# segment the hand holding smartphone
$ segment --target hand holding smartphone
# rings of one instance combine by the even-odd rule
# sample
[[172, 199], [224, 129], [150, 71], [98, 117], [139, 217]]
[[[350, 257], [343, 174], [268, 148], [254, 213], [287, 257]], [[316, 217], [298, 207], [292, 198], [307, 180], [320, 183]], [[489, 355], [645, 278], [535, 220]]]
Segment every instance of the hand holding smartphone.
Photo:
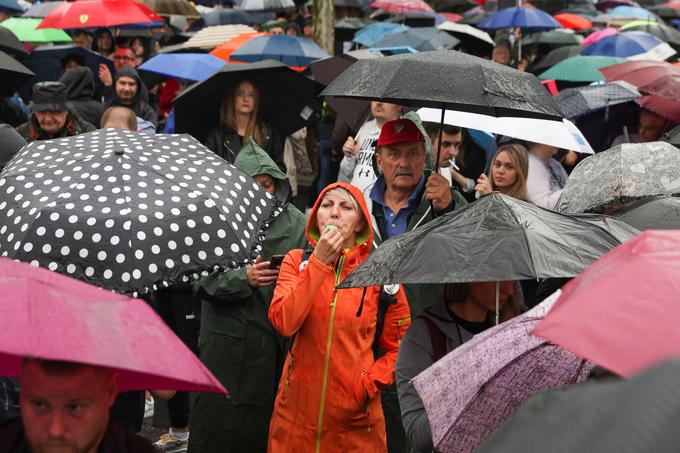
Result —
[[283, 260], [285, 256], [286, 255], [273, 255], [270, 260], [269, 269], [274, 270], [275, 270], [279, 269]]

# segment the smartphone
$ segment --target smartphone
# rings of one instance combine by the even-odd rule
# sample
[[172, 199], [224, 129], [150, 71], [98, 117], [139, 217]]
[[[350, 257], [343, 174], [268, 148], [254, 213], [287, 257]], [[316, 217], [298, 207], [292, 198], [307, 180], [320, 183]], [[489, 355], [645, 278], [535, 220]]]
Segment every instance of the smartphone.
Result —
[[273, 255], [270, 260], [269, 269], [277, 269], [280, 267], [285, 255]]

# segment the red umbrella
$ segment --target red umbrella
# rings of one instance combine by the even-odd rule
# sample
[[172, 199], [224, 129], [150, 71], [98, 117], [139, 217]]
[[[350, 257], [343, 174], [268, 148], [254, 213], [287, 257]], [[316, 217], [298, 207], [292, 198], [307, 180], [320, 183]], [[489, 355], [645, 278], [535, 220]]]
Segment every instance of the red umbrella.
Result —
[[229, 63], [243, 63], [238, 61], [230, 59], [231, 54], [248, 41], [256, 37], [270, 35], [269, 33], [249, 32], [237, 36], [223, 43], [209, 53]]
[[82, 363], [110, 368], [121, 372], [121, 391], [152, 389], [172, 389], [226, 394], [225, 389], [203, 364], [165, 324], [146, 302], [110, 292], [51, 271], [0, 257], [0, 292], [4, 295], [0, 300], [0, 376], [20, 376], [22, 357]]
[[680, 313], [680, 230], [648, 230], [604, 255], [563, 288], [563, 293], [546, 317], [532, 333], [620, 375], [627, 377], [670, 358], [680, 357], [680, 331], [678, 324]]
[[421, 0], [377, 0], [370, 4], [370, 8], [380, 9], [387, 12], [397, 14], [410, 11], [433, 12], [435, 11], [425, 2]]
[[680, 69], [669, 63], [644, 60], [638, 61], [631, 61], [599, 69], [604, 76], [606, 82], [610, 82], [616, 80], [623, 80], [633, 85], [640, 90], [650, 94], [655, 94], [671, 98], [677, 99], [679, 95], [674, 95], [680, 86]]
[[555, 15], [554, 18], [565, 28], [576, 30], [585, 30], [590, 29], [594, 26], [591, 21], [575, 14], [564, 13]]
[[162, 22], [162, 18], [147, 6], [132, 0], [80, 0], [64, 2], [47, 15], [37, 28], [48, 28], [67, 29], [101, 27], [108, 27], [127, 24], [138, 24], [154, 22]]
[[439, 14], [451, 22], [457, 23], [459, 21], [463, 18], [463, 15], [455, 13], [445, 12], [441, 12], [437, 14]]
[[636, 103], [642, 107], [658, 114], [677, 123], [680, 123], [680, 102], [674, 99], [655, 95], [648, 95], [635, 100]]

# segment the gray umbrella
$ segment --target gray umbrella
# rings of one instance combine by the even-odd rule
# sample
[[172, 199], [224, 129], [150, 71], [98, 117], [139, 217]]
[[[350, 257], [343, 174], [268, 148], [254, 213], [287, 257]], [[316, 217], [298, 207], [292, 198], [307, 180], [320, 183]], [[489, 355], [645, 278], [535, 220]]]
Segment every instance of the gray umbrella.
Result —
[[511, 452], [534, 453], [580, 453], [584, 452], [621, 453], [676, 452], [680, 443], [680, 432], [677, 428], [677, 421], [680, 417], [680, 362], [672, 361], [658, 366], [630, 380], [615, 380], [585, 383], [561, 389], [547, 391], [533, 396], [482, 444], [476, 449], [476, 453], [504, 453]]
[[[546, 210], [529, 203], [495, 192], [460, 210], [444, 215], [406, 234], [386, 241], [339, 286], [343, 288], [398, 283], [447, 283], [510, 280], [575, 276], [603, 254], [636, 234], [637, 230], [610, 218], [605, 221], [599, 221], [591, 216], [584, 220]], [[615, 225], [616, 233], [609, 232], [610, 225]]]
[[598, 110], [623, 103], [632, 101], [641, 97], [639, 91], [632, 85], [623, 81], [616, 81], [614, 82], [598, 85], [567, 89], [563, 90], [553, 98], [566, 118], [573, 118], [591, 113]]
[[550, 96], [535, 76], [509, 67], [456, 51], [443, 50], [390, 56], [385, 58], [362, 60], [352, 65], [323, 91], [322, 95], [378, 100], [412, 106], [464, 111], [495, 116], [518, 116], [562, 120], [562, 115]]
[[556, 211], [564, 213], [601, 212], [640, 199], [663, 195], [680, 195], [680, 154], [674, 146], [664, 142], [651, 142], [639, 144], [623, 144], [586, 158], [575, 167], [570, 176], [556, 207]]
[[555, 47], [569, 45], [579, 45], [583, 38], [578, 34], [562, 31], [558, 30], [554, 30], [532, 33], [522, 37], [521, 41], [522, 45], [548, 44]]
[[458, 45], [461, 41], [442, 30], [432, 27], [419, 27], [417, 28], [411, 28], [395, 33], [389, 35], [377, 43], [373, 47], [379, 48], [386, 47], [409, 46], [419, 51], [427, 51], [447, 49], [452, 49]]
[[676, 146], [676, 147], [680, 147], [680, 126], [676, 126], [676, 127], [667, 133], [662, 137], [662, 141], [664, 141]]
[[633, 203], [613, 213], [612, 216], [640, 230], [655, 229], [680, 229], [680, 198], [676, 197], [653, 197], [655, 198], [641, 200]]

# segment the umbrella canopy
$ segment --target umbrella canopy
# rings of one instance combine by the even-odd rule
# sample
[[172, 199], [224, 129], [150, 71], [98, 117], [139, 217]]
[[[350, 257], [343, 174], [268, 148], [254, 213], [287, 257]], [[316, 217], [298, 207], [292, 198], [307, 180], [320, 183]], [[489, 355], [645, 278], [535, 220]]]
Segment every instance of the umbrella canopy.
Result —
[[249, 26], [243, 25], [222, 25], [218, 26], [212, 26], [206, 27], [200, 30], [193, 36], [189, 40], [184, 43], [184, 48], [189, 49], [204, 49], [206, 50], [213, 49], [229, 40], [246, 33], [256, 33], [255, 29]]
[[[340, 288], [400, 283], [445, 283], [514, 280], [537, 278], [570, 277], [577, 275], [600, 256], [620, 243], [619, 239], [595, 222], [571, 217], [543, 209], [529, 203], [495, 192], [462, 209], [438, 218], [408, 233], [385, 242], [342, 282]], [[631, 238], [637, 231], [618, 221], [621, 229], [630, 231]], [[454, 236], [456, 241], [446, 240]]]
[[200, 272], [241, 267], [257, 257], [263, 233], [275, 212], [275, 200], [250, 178], [187, 135], [150, 135], [113, 129], [104, 129], [68, 138], [32, 142], [21, 151], [0, 174], [0, 187], [5, 201], [0, 204], [0, 213], [10, 219], [0, 231], [0, 251], [2, 255], [60, 272], [105, 288], [124, 293], [146, 292], [161, 287], [198, 278]]
[[680, 49], [680, 31], [662, 23], [651, 21], [633, 21], [621, 27], [621, 31], [642, 31], [654, 36], [672, 46], [677, 50]]
[[552, 345], [528, 333], [548, 312], [559, 295], [559, 291], [530, 311], [477, 335], [445, 356], [412, 380], [426, 410], [435, 450], [444, 453], [469, 453], [484, 440], [532, 395], [541, 391], [583, 381], [592, 369], [592, 365], [558, 346]]
[[478, 28], [485, 30], [495, 30], [507, 28], [519, 28], [525, 30], [541, 31], [559, 28], [563, 26], [558, 22], [549, 14], [537, 8], [530, 8], [519, 6], [499, 10], [487, 17], [478, 24]]
[[613, 27], [609, 27], [599, 30], [597, 30], [589, 34], [581, 43], [581, 45], [586, 46], [593, 44], [606, 37], [618, 34], [618, 29]]
[[680, 275], [680, 232], [676, 230], [649, 230], [608, 253], [563, 288], [563, 293], [550, 313], [533, 332], [537, 336], [559, 345], [623, 377], [628, 377], [670, 358], [680, 357], [680, 333], [675, 322], [680, 314], [680, 306], [677, 302], [679, 296], [677, 282]]
[[194, 6], [186, 0], [139, 0], [154, 11], [160, 16], [183, 16], [189, 18], [200, 18], [201, 16]]
[[292, 0], [242, 0], [238, 8], [244, 11], [283, 11], [295, 9], [295, 2]]
[[9, 29], [21, 42], [38, 43], [69, 42], [73, 40], [67, 33], [62, 30], [56, 29], [51, 29], [37, 28], [41, 23], [41, 19], [21, 18], [12, 18], [2, 21], [1, 26]]
[[613, 18], [633, 18], [651, 20], [660, 20], [660, 18], [655, 14], [646, 9], [638, 7], [632, 6], [623, 5], [621, 6], [617, 6], [609, 10], [606, 15]]
[[570, 82], [593, 82], [605, 80], [603, 76], [598, 69], [627, 61], [623, 58], [596, 56], [588, 56], [578, 55], [566, 59], [562, 61], [538, 76], [541, 79], [552, 79]]
[[641, 97], [641, 95], [635, 87], [622, 81], [603, 84], [562, 90], [553, 98], [566, 118], [573, 118], [588, 114], [598, 110], [623, 103], [630, 102]]
[[376, 100], [414, 106], [466, 111], [495, 116], [519, 116], [561, 120], [561, 114], [549, 95], [535, 76], [473, 56], [454, 51], [431, 51], [358, 61], [343, 73], [324, 90], [322, 94]]
[[23, 13], [21, 17], [34, 18], [38, 18], [42, 19], [46, 16], [56, 8], [60, 6], [65, 1], [50, 1], [48, 2], [34, 3], [30, 8]]
[[675, 146], [680, 148], [680, 126], [677, 126], [662, 136], [662, 140], [671, 144], [675, 145]]
[[657, 5], [649, 7], [649, 11], [653, 13], [666, 20], [671, 20], [680, 18], [680, 9], [673, 7], [666, 6], [662, 5]]
[[26, 49], [13, 32], [6, 28], [0, 25], [0, 50], [11, 55], [16, 55], [20, 57], [24, 57], [28, 55], [28, 53]]
[[[205, 26], [230, 25], [239, 25], [237, 24], [252, 25], [264, 22], [267, 20], [273, 19], [273, 13], [256, 13], [244, 11], [236, 9], [220, 8], [202, 14], [203, 21]], [[266, 16], [263, 18], [259, 16]]]
[[258, 86], [261, 96], [261, 111], [266, 122], [279, 133], [281, 137], [285, 137], [305, 126], [314, 111], [321, 111], [318, 95], [321, 90], [321, 85], [292, 70], [280, 62], [272, 61], [264, 61], [255, 63], [232, 65], [226, 65], [208, 79], [193, 85], [175, 99], [176, 130], [190, 133], [195, 136], [202, 137], [219, 116], [219, 108], [228, 89], [236, 82], [245, 79], [249, 80]]
[[680, 397], [678, 393], [680, 369], [680, 362], [670, 362], [654, 368], [628, 380], [608, 380], [600, 382], [589, 382], [565, 388], [542, 392], [532, 397], [483, 444], [475, 452], [480, 453], [492, 453], [513, 452], [536, 453], [549, 451], [553, 453], [575, 453], [587, 451], [596, 451], [600, 453], [639, 453], [673, 451], [680, 442], [680, 433], [677, 429], [676, 421], [680, 413]]
[[433, 27], [418, 27], [391, 34], [386, 37], [373, 46], [378, 48], [383, 47], [408, 46], [420, 51], [426, 51], [448, 49], [452, 49], [460, 44], [460, 40], [443, 31]]
[[469, 25], [456, 23], [455, 22], [447, 21], [437, 26], [438, 29], [446, 31], [462, 41], [463, 47], [467, 47], [477, 45], [480, 43], [492, 47], [494, 46], [494, 42], [488, 33], [485, 32]]
[[540, 73], [545, 71], [568, 58], [579, 55], [582, 50], [581, 45], [569, 45], [567, 46], [562, 46], [550, 51], [546, 55], [541, 58], [539, 58], [530, 64], [529, 71], [533, 73]]
[[535, 32], [523, 36], [521, 40], [522, 45], [547, 44], [553, 46], [558, 46], [577, 45], [581, 43], [582, 37], [574, 33], [570, 33], [566, 32], [562, 29], [558, 29], [554, 30], [541, 32]]
[[153, 57], [138, 67], [138, 69], [185, 80], [198, 81], [206, 79], [219, 70], [226, 63], [221, 59], [209, 54], [185, 53], [169, 54], [159, 54]]
[[421, 0], [376, 0], [371, 3], [369, 7], [392, 13], [401, 13], [411, 11], [434, 12], [431, 6]]
[[[676, 123], [680, 123], [680, 104], [677, 100], [677, 96], [674, 98], [655, 95], [648, 95], [634, 101], [639, 105], [645, 109], [653, 112]], [[676, 92], [680, 93], [680, 89]]]
[[573, 169], [556, 207], [556, 211], [565, 213], [598, 212], [644, 198], [662, 195], [680, 195], [680, 155], [675, 147], [662, 141], [636, 144], [623, 144], [584, 159]]
[[575, 30], [586, 30], [590, 29], [594, 26], [591, 21], [578, 15], [574, 14], [565, 13], [561, 13], [554, 16], [555, 20], [556, 20], [565, 28]]
[[334, 27], [336, 30], [339, 29], [358, 30], [363, 28], [375, 22], [370, 19], [357, 17], [345, 17], [335, 22]]
[[410, 28], [400, 24], [392, 23], [376, 22], [378, 23], [373, 23], [363, 28], [356, 33], [353, 40], [354, 43], [362, 45], [366, 47], [371, 47], [376, 43], [380, 41], [390, 34], [406, 30]]
[[0, 97], [10, 97], [14, 95], [20, 86], [21, 86], [35, 75], [32, 71], [4, 52], [0, 51]]
[[[0, 373], [4, 376], [20, 376], [22, 358], [30, 358], [73, 362], [110, 368], [120, 373], [120, 391], [160, 389], [173, 389], [227, 394], [224, 387], [170, 329], [146, 302], [128, 298], [46, 270], [0, 257], [0, 289], [3, 294], [0, 305]], [[169, 356], [173, 360], [162, 360]]]
[[226, 62], [231, 62], [231, 54], [248, 41], [256, 37], [269, 35], [269, 33], [244, 33], [223, 43], [210, 52], [210, 54]]
[[680, 198], [675, 197], [663, 196], [640, 200], [614, 212], [612, 215], [619, 220], [628, 224], [640, 230], [657, 229], [680, 229]]
[[24, 10], [18, 3], [16, 0], [0, 0], [0, 11], [5, 13], [10, 14], [22, 13]]
[[615, 8], [619, 6], [629, 6], [639, 8], [641, 5], [633, 0], [598, 0], [595, 5], [596, 9], [602, 11], [606, 11]]
[[[538, 143], [546, 144], [560, 148], [572, 150], [580, 153], [593, 154], [593, 150], [586, 139], [574, 124], [565, 119], [559, 121], [529, 118], [513, 117], [495, 117], [465, 112], [447, 111], [443, 123], [451, 125], [484, 131]], [[438, 123], [441, 117], [441, 109], [422, 108], [417, 112], [423, 121]]]
[[648, 33], [640, 31], [629, 31], [606, 37], [591, 45], [585, 47], [581, 54], [585, 56], [605, 56], [627, 58], [635, 60], [649, 60], [664, 61], [677, 53], [666, 43]]
[[599, 69], [606, 81], [622, 80], [627, 82], [642, 90], [642, 87], [669, 84], [680, 75], [680, 69], [666, 62], [646, 61], [631, 61]]
[[101, 81], [98, 77], [100, 64], [108, 67], [111, 74], [115, 73], [115, 68], [111, 60], [95, 52], [85, 48], [71, 44], [65, 44], [63, 45], [44, 45], [36, 47], [28, 58], [24, 59], [24, 64], [33, 72], [35, 73], [35, 77], [21, 87], [20, 93], [23, 98], [27, 100], [32, 99], [32, 86], [37, 82], [59, 80], [64, 72], [64, 68], [63, 61], [70, 56], [74, 56], [90, 69], [95, 77], [95, 88], [97, 92], [103, 92], [104, 87]]
[[266, 60], [273, 60], [280, 61], [285, 64], [292, 67], [306, 67], [310, 65], [312, 61], [327, 58], [329, 55], [311, 40], [306, 38], [286, 35], [269, 35], [256, 37], [247, 41], [232, 53], [230, 57], [233, 60], [247, 62], [256, 62]]
[[162, 18], [146, 5], [132, 0], [79, 0], [65, 2], [48, 14], [39, 25], [38, 29], [47, 28], [70, 29], [100, 27], [108, 27], [126, 24], [138, 24], [156, 22], [162, 22]]

